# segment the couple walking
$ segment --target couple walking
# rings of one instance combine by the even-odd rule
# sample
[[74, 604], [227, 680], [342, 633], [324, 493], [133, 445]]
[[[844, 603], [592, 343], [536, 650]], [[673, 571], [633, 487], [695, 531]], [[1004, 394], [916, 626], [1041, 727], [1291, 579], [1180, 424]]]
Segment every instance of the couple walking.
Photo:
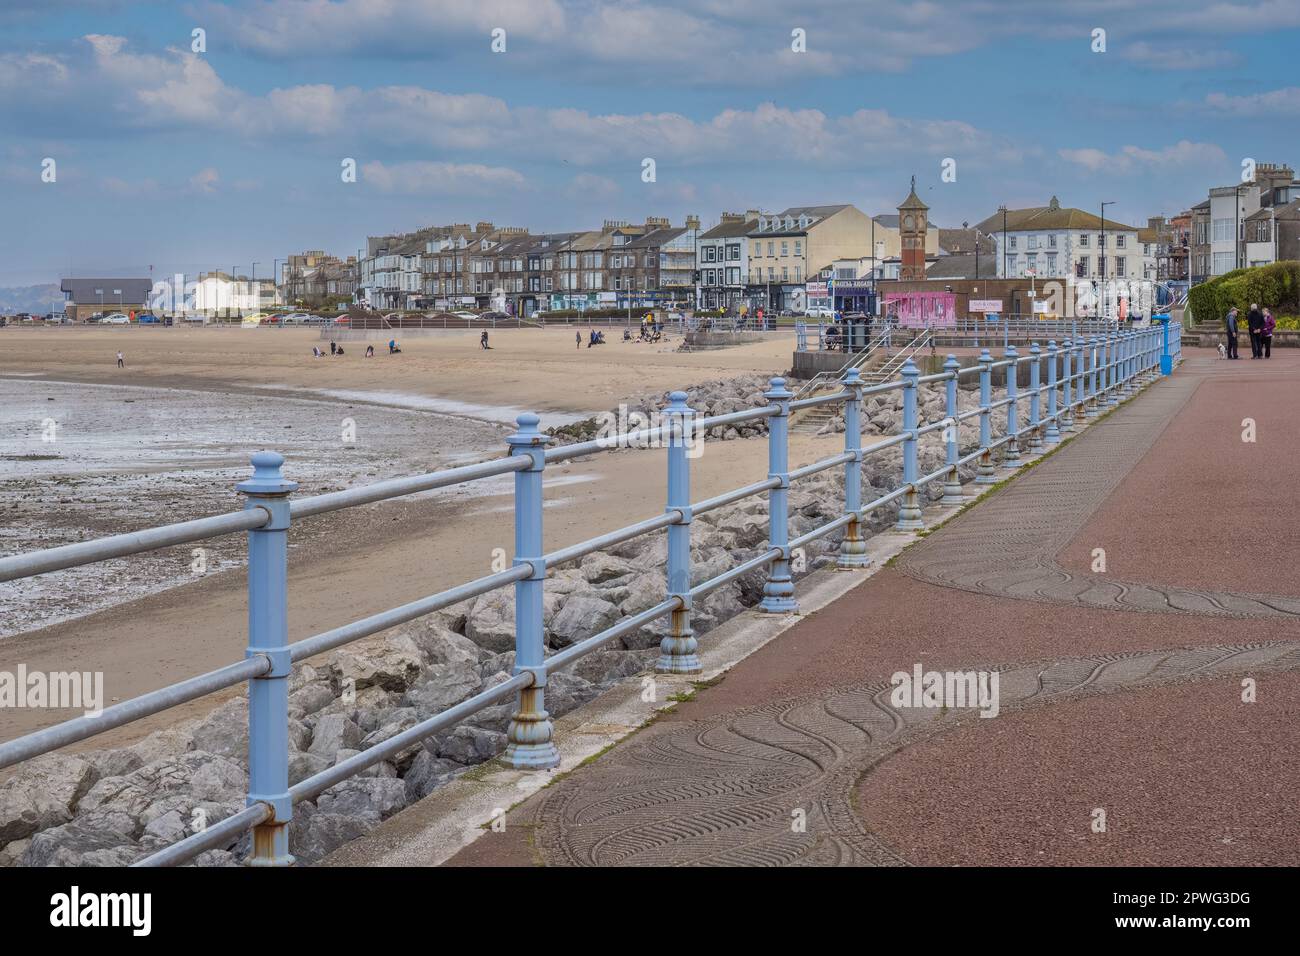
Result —
[[[1257, 303], [1252, 303], [1247, 319], [1247, 323], [1253, 359], [1271, 358], [1271, 342], [1276, 325], [1276, 320], [1268, 307], [1261, 311]], [[1226, 357], [1234, 360], [1238, 358], [1238, 308], [1232, 307], [1225, 318], [1226, 346]]]

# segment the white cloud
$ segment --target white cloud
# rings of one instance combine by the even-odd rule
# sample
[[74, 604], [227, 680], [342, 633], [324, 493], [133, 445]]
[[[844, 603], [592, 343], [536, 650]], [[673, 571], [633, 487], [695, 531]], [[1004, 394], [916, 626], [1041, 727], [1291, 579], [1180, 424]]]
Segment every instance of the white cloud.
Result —
[[618, 196], [621, 190], [618, 184], [611, 178], [587, 172], [583, 172], [576, 175], [565, 189], [565, 196], [571, 200], [579, 202], [608, 201]]
[[1287, 87], [1265, 92], [1245, 95], [1230, 95], [1223, 93], [1212, 93], [1205, 98], [1205, 105], [1212, 111], [1246, 117], [1267, 116], [1291, 116], [1300, 114], [1300, 87]]
[[1216, 144], [1192, 142], [1187, 140], [1182, 140], [1177, 143], [1157, 150], [1153, 150], [1134, 145], [1125, 145], [1113, 154], [1095, 148], [1061, 149], [1057, 152], [1065, 160], [1093, 172], [1105, 171], [1109, 173], [1130, 173], [1168, 166], [1183, 167], [1211, 167], [1226, 163], [1226, 152]]
[[458, 164], [443, 162], [416, 161], [386, 164], [377, 160], [362, 165], [362, 179], [385, 193], [450, 195], [491, 194], [504, 190], [517, 190], [525, 185], [525, 178], [513, 169], [475, 164]]
[[[570, 71], [619, 67], [622, 82], [672, 84], [704, 81], [743, 86], [757, 64], [778, 77], [900, 71], [915, 59], [948, 56], [1019, 40], [1076, 38], [1084, 51], [1096, 26], [1122, 31], [1130, 46], [1149, 44], [1147, 67], [1177, 69], [1178, 57], [1161, 52], [1173, 37], [1261, 32], [1300, 25], [1300, 5], [1291, 0], [1232, 3], [1221, 0], [1073, 0], [1045, 12], [1040, 0], [873, 0], [867, 7], [849, 0], [805, 0], [793, 6], [786, 0], [464, 0], [257, 0], [245, 3], [209, 2], [199, 9], [203, 20], [247, 50], [277, 58], [339, 53], [416, 57], [437, 62], [488, 50], [492, 28], [507, 29], [507, 53], [498, 59], [504, 68], [547, 68], [560, 61]], [[807, 52], [792, 53], [790, 31], [797, 26], [807, 31]], [[1227, 65], [1227, 52], [1208, 51], [1199, 65]]]
[[1170, 44], [1166, 42], [1155, 43], [1140, 41], [1125, 46], [1119, 53], [1123, 58], [1147, 69], [1165, 71], [1195, 70], [1200, 71], [1233, 67], [1241, 64], [1243, 59], [1238, 53], [1228, 50], [1194, 49]]
[[276, 89], [259, 96], [227, 84], [206, 58], [173, 48], [160, 54], [134, 52], [123, 37], [94, 35], [84, 38], [94, 54], [89, 60], [57, 59], [51, 67], [68, 71], [72, 77], [62, 84], [62, 106], [70, 111], [103, 102], [94, 112], [114, 116], [117, 127], [165, 130], [196, 128], [239, 139], [306, 137], [324, 140], [345, 131], [381, 148], [413, 147], [442, 154], [469, 153], [475, 158], [486, 153], [566, 161], [582, 166], [625, 162], [633, 170], [648, 155], [668, 167], [715, 163], [760, 149], [765, 159], [844, 167], [897, 158], [900, 143], [908, 152], [932, 151], [976, 165], [1018, 159], [1016, 148], [967, 123], [954, 120], [898, 117], [883, 109], [863, 109], [837, 116], [813, 108], [792, 108], [765, 101], [750, 109], [725, 109], [701, 120], [678, 113], [596, 113], [574, 108], [513, 107], [497, 96], [450, 93], [405, 84], [368, 89], [319, 83]]

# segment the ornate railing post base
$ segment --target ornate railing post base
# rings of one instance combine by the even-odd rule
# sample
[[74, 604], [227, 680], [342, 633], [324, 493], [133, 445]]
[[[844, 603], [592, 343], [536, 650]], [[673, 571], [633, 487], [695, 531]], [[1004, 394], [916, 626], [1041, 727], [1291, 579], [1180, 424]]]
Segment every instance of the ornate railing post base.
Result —
[[921, 530], [925, 527], [919, 502], [919, 497], [915, 488], [911, 488], [904, 496], [897, 521], [895, 525], [896, 530], [905, 531]]
[[868, 567], [872, 561], [867, 552], [866, 540], [863, 536], [860, 522], [854, 520], [847, 525], [845, 536], [841, 542], [836, 564], [837, 570], [856, 570]]
[[1020, 467], [1022, 465], [1018, 438], [1010, 438], [1004, 448], [1004, 452], [1002, 464], [1003, 467], [1012, 469]]
[[655, 667], [656, 673], [675, 674], [699, 674], [702, 669], [698, 654], [698, 642], [689, 623], [689, 610], [684, 609], [671, 612], [671, 633], [662, 639], [660, 645], [660, 654]]
[[522, 770], [552, 769], [560, 765], [560, 755], [553, 741], [553, 726], [549, 713], [540, 707], [539, 699], [543, 689], [534, 685], [521, 691], [519, 697], [519, 708], [510, 721], [507, 732], [508, 742], [504, 757], [505, 762], [515, 769]]
[[942, 505], [950, 506], [964, 504], [965, 500], [957, 468], [952, 466], [946, 474], [943, 489], [943, 495], [939, 502]]
[[798, 602], [793, 598], [794, 590], [793, 584], [787, 574], [783, 580], [774, 573], [764, 585], [763, 591], [764, 595], [759, 605], [759, 609], [766, 613], [783, 614], [794, 613], [798, 611]]
[[974, 480], [976, 484], [994, 484], [997, 482], [996, 473], [993, 465], [991, 452], [986, 451], [981, 454], [979, 461], [976, 478]]

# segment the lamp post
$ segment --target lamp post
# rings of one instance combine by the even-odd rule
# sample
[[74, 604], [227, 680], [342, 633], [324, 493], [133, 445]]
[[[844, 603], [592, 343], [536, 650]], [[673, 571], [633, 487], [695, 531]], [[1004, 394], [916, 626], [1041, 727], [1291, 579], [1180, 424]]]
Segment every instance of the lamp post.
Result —
[[1109, 205], [1113, 205], [1116, 201], [1102, 201], [1101, 206], [1101, 225], [1099, 259], [1099, 271], [1102, 288], [1102, 301], [1101, 318], [1105, 318], [1106, 275], [1105, 218], [1105, 208]]
[[1003, 278], [1009, 278], [1007, 264], [1008, 247], [1007, 240], [1007, 215], [1008, 211], [1006, 205], [1003, 204], [998, 207], [1002, 214], [1003, 221], [1002, 268]]

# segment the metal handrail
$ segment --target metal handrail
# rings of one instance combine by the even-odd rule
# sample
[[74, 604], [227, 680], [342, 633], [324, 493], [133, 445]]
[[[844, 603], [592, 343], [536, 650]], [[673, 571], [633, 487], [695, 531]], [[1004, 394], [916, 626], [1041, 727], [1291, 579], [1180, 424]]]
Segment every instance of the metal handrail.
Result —
[[832, 381], [838, 382], [850, 368], [861, 369], [881, 346], [889, 342], [889, 334], [887, 330], [871, 338], [863, 349], [850, 354], [841, 367], [833, 372], [827, 371], [818, 373], [802, 385], [795, 393], [796, 400], [810, 393], [825, 387]]
[[[1020, 353], [1009, 347], [1000, 361], [984, 350], [976, 366], [964, 368], [950, 354], [941, 373], [924, 376], [906, 357], [895, 381], [868, 386], [855, 366], [847, 368], [840, 382], [846, 425], [843, 452], [792, 470], [788, 465], [789, 419], [794, 397], [781, 378], [772, 378], [763, 407], [698, 419], [684, 392], [672, 392], [664, 426], [549, 450], [534, 414], [519, 415], [508, 456], [487, 462], [291, 501], [295, 484], [281, 475], [282, 457], [267, 451], [253, 456], [253, 475], [238, 486], [247, 503], [246, 510], [0, 559], [0, 581], [17, 579], [239, 531], [249, 534], [249, 644], [246, 659], [106, 708], [99, 716], [73, 719], [0, 744], [0, 769], [246, 681], [249, 687], [249, 807], [136, 863], [142, 866], [181, 864], [208, 849], [229, 845], [253, 829], [253, 863], [289, 865], [288, 827], [295, 803], [317, 795], [330, 787], [511, 695], [518, 695], [504, 760], [520, 770], [553, 767], [559, 762], [544, 704], [545, 676], [666, 615], [672, 622], [655, 669], [667, 673], [698, 673], [697, 643], [690, 627], [691, 601], [757, 569], [768, 570], [760, 609], [775, 614], [798, 610], [790, 567], [794, 550], [844, 528], [837, 566], [858, 569], [868, 564], [864, 524], [871, 511], [899, 501], [898, 530], [923, 528], [919, 493], [942, 478], [947, 502], [962, 501], [958, 467], [978, 460], [977, 484], [994, 482], [993, 450], [1003, 448], [1003, 466], [1017, 467], [1022, 435], [1032, 451], [1061, 440], [1061, 433], [1132, 394], [1158, 374], [1169, 374], [1181, 351], [1180, 325], [1162, 320], [1160, 328], [1118, 332]], [[287, 533], [292, 519], [509, 473], [515, 474], [515, 559], [510, 568], [292, 643], [287, 636]], [[293, 786], [288, 785], [287, 684], [294, 663], [506, 585], [514, 585], [516, 665], [513, 677]], [[547, 463], [647, 441], [664, 442], [668, 449], [668, 491], [665, 513], [549, 553], [542, 546], [542, 476]], [[547, 568], [661, 529], [669, 536], [665, 600], [546, 659], [542, 623], [543, 591]], [[768, 419], [769, 477], [692, 504], [689, 492], [689, 448], [714, 424]], [[692, 516], [764, 493], [768, 498], [768, 546], [763, 552], [705, 581], [691, 585], [689, 533]], [[842, 513], [792, 540], [789, 536], [789, 483], [841, 466], [846, 480]], [[859, 413], [864, 395], [903, 389], [903, 430], [863, 449]], [[861, 500], [863, 459], [897, 445], [903, 448], [903, 482], [864, 505]], [[925, 476], [917, 472], [917, 439], [943, 429], [945, 466]], [[945, 417], [930, 423], [919, 422], [917, 392], [921, 382], [945, 385]], [[958, 381], [967, 374], [979, 374], [979, 407], [963, 412], [958, 405]], [[978, 414], [979, 448], [960, 456], [956, 424]], [[1006, 407], [1006, 434], [992, 439], [992, 413]], [[993, 370], [1004, 369], [1005, 399], [992, 399]], [[1017, 386], [1018, 369], [1028, 364], [1031, 384], [1023, 393]], [[1028, 402], [1029, 424], [1019, 426], [1018, 405]]]
[[901, 368], [930, 343], [933, 333], [929, 330], [924, 330], [918, 334], [886, 363], [880, 368], [867, 373], [867, 380], [879, 383], [892, 378]]

